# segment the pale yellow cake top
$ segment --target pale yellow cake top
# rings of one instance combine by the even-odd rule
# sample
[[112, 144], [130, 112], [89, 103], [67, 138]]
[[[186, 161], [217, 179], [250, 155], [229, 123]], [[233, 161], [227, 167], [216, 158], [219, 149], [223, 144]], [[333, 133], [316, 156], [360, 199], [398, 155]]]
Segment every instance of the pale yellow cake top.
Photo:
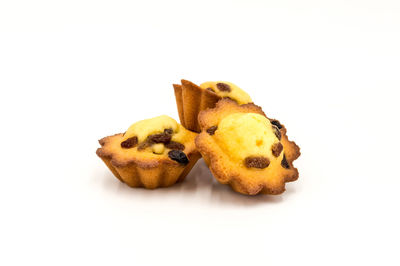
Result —
[[279, 138], [275, 135], [273, 127], [269, 120], [265, 116], [254, 113], [234, 113], [223, 118], [218, 125], [218, 130], [215, 131], [215, 140], [224, 152], [233, 160], [241, 164], [246, 157], [255, 156], [260, 156], [267, 157], [271, 162], [276, 161], [281, 162], [283, 154], [282, 151], [278, 157], [273, 156], [271, 148], [273, 144], [279, 143]]
[[[138, 146], [142, 143], [146, 142], [147, 138], [151, 135], [163, 133], [167, 129], [172, 129], [171, 137], [171, 141], [177, 142], [186, 145], [184, 146], [190, 145], [191, 146], [194, 141], [196, 134], [186, 129], [181, 125], [177, 123], [174, 119], [166, 115], [162, 115], [157, 117], [156, 117], [139, 121], [131, 125], [121, 138], [112, 145], [114, 151], [120, 150], [118, 151], [129, 156], [138, 153], [143, 153], [143, 151], [151, 152], [154, 154], [166, 154], [168, 150], [163, 143], [154, 143], [140, 151], [138, 150]], [[137, 137], [137, 143], [131, 148], [121, 148], [121, 143], [133, 137]]]
[[210, 89], [214, 92], [219, 96], [223, 98], [228, 97], [234, 100], [239, 104], [245, 104], [250, 103], [253, 101], [252, 100], [248, 94], [240, 88], [234, 84], [230, 82], [222, 81], [208, 81], [210, 82], [205, 82], [200, 85], [201, 88], [206, 89]]
[[161, 133], [166, 129], [172, 129], [174, 133], [178, 130], [179, 124], [172, 118], [166, 115], [162, 115], [157, 117], [156, 117], [139, 121], [131, 125], [125, 133], [124, 138], [125, 140], [132, 137], [137, 136], [138, 138], [138, 143], [142, 142], [146, 140], [147, 136], [154, 134]]

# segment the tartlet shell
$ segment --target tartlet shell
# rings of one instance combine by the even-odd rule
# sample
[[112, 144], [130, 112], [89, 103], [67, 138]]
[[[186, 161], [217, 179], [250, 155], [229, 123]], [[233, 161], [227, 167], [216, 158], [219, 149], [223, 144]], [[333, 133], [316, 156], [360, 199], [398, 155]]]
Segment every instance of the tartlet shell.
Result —
[[110, 152], [104, 147], [111, 138], [115, 136], [122, 135], [122, 133], [100, 139], [99, 142], [102, 147], [97, 149], [96, 154], [100, 157], [117, 179], [131, 187], [143, 187], [149, 189], [153, 189], [161, 187], [167, 187], [184, 180], [184, 179], [201, 156], [196, 149], [188, 150], [184, 150], [189, 160], [188, 165], [183, 165], [168, 158], [162, 157], [158, 159], [134, 158], [127, 160], [118, 159], [112, 152]]
[[181, 124], [187, 129], [199, 133], [201, 130], [198, 121], [198, 115], [200, 111], [210, 108], [215, 107], [216, 103], [223, 98], [210, 91], [203, 89], [197, 85], [189, 81], [185, 80], [181, 80], [182, 85], [177, 84], [173, 84], [177, 107]]

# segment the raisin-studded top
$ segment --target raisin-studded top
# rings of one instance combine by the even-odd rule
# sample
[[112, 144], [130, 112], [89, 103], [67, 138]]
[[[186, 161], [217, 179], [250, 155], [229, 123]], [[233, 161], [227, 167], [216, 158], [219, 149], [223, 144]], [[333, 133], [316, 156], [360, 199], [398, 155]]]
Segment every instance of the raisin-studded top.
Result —
[[254, 113], [234, 113], [226, 116], [214, 127], [218, 128], [212, 132], [216, 142], [227, 155], [233, 160], [250, 168], [256, 168], [263, 169], [269, 166], [270, 163], [280, 163], [283, 158], [283, 147], [280, 141], [281, 136], [278, 128], [271, 123], [269, 119], [262, 115]]
[[134, 158], [151, 159], [159, 159], [164, 157], [182, 164], [188, 164], [187, 152], [195, 150], [194, 139], [197, 134], [187, 130], [181, 125], [176, 122], [173, 118], [164, 115], [148, 119], [139, 121], [130, 126], [124, 134], [120, 134], [113, 136], [103, 148], [121, 160], [129, 160]]
[[240, 88], [234, 84], [230, 82], [222, 81], [217, 81], [215, 82], [211, 81], [209, 82], [205, 82], [200, 85], [201, 88], [206, 89], [217, 94], [219, 96], [223, 98], [229, 98], [236, 101], [239, 104], [245, 104], [250, 103], [253, 101], [252, 100], [248, 94]]
[[179, 127], [178, 123], [172, 118], [166, 115], [163, 115], [156, 117], [139, 121], [131, 125], [125, 133], [124, 136], [124, 140], [128, 139], [135, 136], [138, 138], [138, 142], [144, 142], [148, 136], [159, 133], [163, 133], [165, 129], [172, 129], [173, 132], [176, 133]]

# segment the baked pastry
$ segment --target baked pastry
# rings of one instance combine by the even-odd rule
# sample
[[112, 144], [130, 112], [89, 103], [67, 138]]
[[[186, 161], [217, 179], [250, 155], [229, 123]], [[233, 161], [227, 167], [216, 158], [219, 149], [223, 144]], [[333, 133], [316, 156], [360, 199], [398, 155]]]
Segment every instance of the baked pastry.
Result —
[[223, 81], [211, 82], [207, 82], [203, 83], [199, 86], [187, 80], [181, 80], [182, 85], [176, 84], [173, 85], [175, 94], [178, 111], [181, 124], [188, 129], [195, 132], [200, 132], [200, 128], [198, 122], [198, 115], [200, 111], [214, 107], [217, 102], [223, 98], [229, 98], [235, 101], [239, 104], [244, 104], [252, 102], [250, 96], [244, 91], [232, 83]]
[[97, 149], [97, 154], [117, 178], [121, 181], [132, 187], [143, 187], [151, 189], [159, 187], [165, 187], [170, 186], [184, 179], [196, 162], [201, 157], [195, 146], [194, 141], [196, 134], [187, 130], [173, 119], [164, 115], [155, 118], [143, 120], [131, 125], [125, 133], [118, 134], [104, 138], [99, 141], [101, 148]]
[[293, 161], [299, 157], [300, 149], [293, 141], [289, 141], [286, 135], [286, 128], [279, 121], [267, 118], [261, 108], [251, 103], [242, 105], [228, 99], [222, 99], [217, 103], [215, 108], [201, 111], [199, 115], [199, 123], [202, 131], [196, 138], [195, 142], [197, 147], [216, 179], [223, 184], [228, 184], [236, 191], [243, 194], [254, 195], [259, 193], [270, 194], [279, 194], [285, 191], [285, 182], [297, 180], [299, 171], [293, 167]]

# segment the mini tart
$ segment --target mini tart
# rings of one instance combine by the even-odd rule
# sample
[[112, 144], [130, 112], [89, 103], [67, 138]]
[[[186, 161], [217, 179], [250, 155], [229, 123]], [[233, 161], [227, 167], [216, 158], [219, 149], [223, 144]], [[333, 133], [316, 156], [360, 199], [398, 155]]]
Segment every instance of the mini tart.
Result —
[[187, 80], [181, 80], [181, 85], [177, 84], [173, 85], [175, 94], [178, 111], [181, 124], [188, 129], [195, 132], [200, 132], [200, 127], [198, 123], [198, 115], [200, 111], [215, 107], [216, 103], [223, 98], [229, 98], [240, 104], [244, 104], [251, 103], [252, 101], [249, 95], [244, 91], [234, 84], [226, 81], [207, 82], [203, 83], [199, 86]]
[[195, 146], [194, 141], [197, 134], [187, 130], [173, 119], [167, 116], [160, 116], [154, 118], [140, 121], [134, 124], [124, 133], [117, 134], [103, 138], [99, 140], [101, 147], [97, 149], [96, 153], [103, 161], [115, 176], [121, 181], [132, 187], [144, 187], [150, 189], [161, 187], [167, 187], [183, 180], [200, 157], [200, 155]]
[[285, 183], [297, 180], [299, 171], [293, 167], [293, 161], [300, 156], [300, 149], [293, 141], [289, 141], [286, 132], [286, 128], [276, 120], [267, 118], [261, 108], [253, 104], [239, 105], [230, 99], [223, 99], [217, 103], [215, 108], [199, 112], [199, 123], [202, 131], [196, 138], [195, 142], [197, 147], [216, 179], [223, 184], [228, 184], [236, 191], [243, 194], [254, 195], [259, 193], [268, 194], [279, 194], [285, 191]]

